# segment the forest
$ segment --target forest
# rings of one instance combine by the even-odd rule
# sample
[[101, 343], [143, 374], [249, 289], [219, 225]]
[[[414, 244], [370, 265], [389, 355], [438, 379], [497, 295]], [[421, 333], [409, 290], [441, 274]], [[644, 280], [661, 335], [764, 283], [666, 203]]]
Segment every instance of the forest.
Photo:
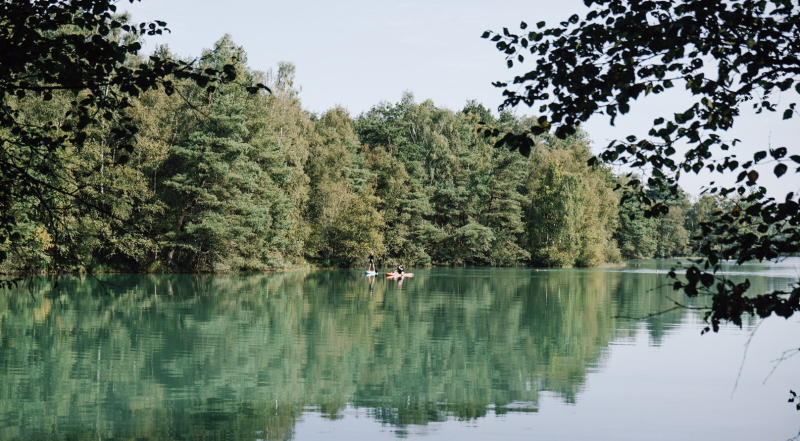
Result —
[[[493, 112], [473, 100], [459, 110], [438, 107], [431, 101], [417, 102], [409, 91], [396, 103], [381, 102], [356, 117], [340, 106], [318, 114], [303, 108], [293, 64], [285, 62], [263, 73], [248, 66], [246, 52], [226, 35], [200, 56], [200, 68], [218, 69], [235, 64], [237, 81], [206, 87], [188, 79], [173, 79], [169, 90], [149, 90], [133, 98], [125, 116], [139, 127], [135, 149], [124, 155], [115, 146], [115, 127], [101, 119], [90, 127], [86, 142], [54, 153], [63, 166], [58, 179], [70, 189], [22, 199], [6, 213], [15, 219], [14, 239], [0, 244], [6, 259], [0, 263], [0, 271], [11, 272], [207, 272], [256, 271], [294, 267], [351, 267], [365, 264], [368, 254], [374, 253], [380, 267], [403, 263], [406, 267], [436, 265], [584, 267], [620, 263], [626, 259], [693, 256], [699, 247], [700, 225], [734, 202], [715, 195], [692, 201], [682, 191], [676, 198], [655, 187], [644, 191], [669, 200], [670, 211], [662, 217], [647, 217], [638, 198], [622, 201], [618, 186], [631, 180], [602, 165], [586, 166], [591, 157], [589, 134], [580, 130], [564, 139], [542, 132], [528, 155], [495, 146], [502, 133], [521, 133], [538, 124], [536, 118]], [[70, 131], [69, 105], [81, 99], [80, 92], [57, 90], [51, 94], [11, 97], [8, 103], [32, 121], [59, 120], [59, 130]], [[125, 63], [135, 66], [154, 62], [146, 57], [131, 56]], [[242, 85], [258, 82], [270, 88], [253, 93]], [[180, 59], [165, 47], [157, 48], [155, 55]]]

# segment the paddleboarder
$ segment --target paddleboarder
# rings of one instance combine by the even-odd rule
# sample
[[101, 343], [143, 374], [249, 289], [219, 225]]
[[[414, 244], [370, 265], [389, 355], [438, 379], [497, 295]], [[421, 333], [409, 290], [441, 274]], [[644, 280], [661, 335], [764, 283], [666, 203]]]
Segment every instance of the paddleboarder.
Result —
[[369, 266], [367, 271], [376, 271], [375, 266], [374, 257], [374, 253], [371, 252], [369, 256]]

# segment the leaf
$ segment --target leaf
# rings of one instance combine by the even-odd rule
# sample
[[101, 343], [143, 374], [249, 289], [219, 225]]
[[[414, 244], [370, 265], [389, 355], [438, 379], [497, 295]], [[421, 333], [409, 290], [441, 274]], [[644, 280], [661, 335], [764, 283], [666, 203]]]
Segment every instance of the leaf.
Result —
[[787, 171], [787, 167], [786, 165], [781, 163], [781, 164], [776, 165], [775, 169], [774, 167], [774, 172], [777, 177], [781, 177]]
[[800, 163], [800, 155], [791, 155], [789, 158], [793, 161], [797, 163]]
[[793, 110], [791, 109], [786, 109], [783, 114], [783, 120], [784, 120], [792, 118], [793, 114]]
[[524, 30], [525, 29], [526, 29], [528, 25], [523, 21], [522, 23], [521, 21], [520, 28]]
[[770, 154], [773, 158], [777, 159], [781, 159], [782, 158], [787, 154], [787, 150], [786, 147], [779, 147], [779, 148], [772, 150], [770, 150]]
[[482, 35], [481, 38], [487, 38], [492, 34], [488, 31], [485, 31]]
[[529, 144], [525, 143], [519, 147], [519, 151], [521, 155], [525, 157], [529, 157], [531, 152], [531, 147]]
[[754, 154], [754, 159], [756, 163], [765, 158], [767, 155], [766, 151], [759, 151]]
[[537, 28], [541, 29], [542, 28], [546, 25], [545, 21], [541, 21], [537, 23]]

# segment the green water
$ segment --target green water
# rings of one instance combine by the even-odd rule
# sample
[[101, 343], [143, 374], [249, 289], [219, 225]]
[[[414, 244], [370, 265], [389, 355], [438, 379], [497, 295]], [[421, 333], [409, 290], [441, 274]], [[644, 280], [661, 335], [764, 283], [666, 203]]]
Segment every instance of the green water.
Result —
[[[800, 388], [794, 359], [782, 363], [765, 385], [761, 385], [781, 351], [799, 346], [796, 319], [763, 322], [742, 366], [743, 348], [757, 322], [752, 321], [742, 330], [727, 327], [720, 334], [700, 337], [702, 314], [685, 308], [643, 319], [645, 315], [671, 308], [674, 300], [701, 307], [704, 299], [690, 301], [671, 292], [665, 273], [673, 261], [643, 261], [621, 270], [412, 269], [416, 276], [401, 282], [364, 276], [362, 271], [316, 271], [234, 276], [198, 275], [67, 277], [34, 280], [26, 289], [0, 292], [0, 439], [243, 439], [331, 439], [419, 437], [427, 439], [785, 439], [798, 434], [800, 413], [786, 403], [789, 388]], [[780, 289], [796, 278], [797, 258], [776, 266], [758, 265], [731, 269], [752, 280], [755, 289]]]

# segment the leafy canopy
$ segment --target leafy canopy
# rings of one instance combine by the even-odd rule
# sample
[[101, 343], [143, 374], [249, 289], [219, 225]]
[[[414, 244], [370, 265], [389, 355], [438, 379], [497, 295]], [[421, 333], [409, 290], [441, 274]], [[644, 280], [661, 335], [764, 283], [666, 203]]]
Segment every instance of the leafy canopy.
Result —
[[[140, 37], [159, 35], [168, 30], [162, 20], [131, 25], [124, 16], [116, 15], [116, 2], [111, 0], [5, 0], [0, 6], [0, 145], [0, 244], [10, 240], [12, 245], [20, 239], [14, 207], [23, 201], [33, 199], [41, 206], [47, 225], [58, 222], [60, 206], [54, 202], [54, 194], [103, 212], [111, 213], [100, 201], [80, 198], [65, 170], [68, 164], [58, 155], [69, 145], [81, 148], [87, 140], [92, 125], [102, 125], [110, 129], [111, 139], [110, 146], [118, 152], [118, 161], [124, 163], [134, 149], [138, 127], [121, 111], [132, 106], [130, 99], [148, 90], [162, 88], [169, 96], [175, 91], [172, 81], [176, 79], [191, 79], [201, 86], [213, 89], [217, 83], [233, 82], [236, 78], [235, 67], [230, 64], [218, 69], [199, 69], [195, 62], [179, 61], [152, 55], [147, 62], [136, 60], [141, 47]], [[43, 118], [26, 114], [25, 98], [49, 101], [59, 94], [66, 94], [71, 105], [65, 113]], [[248, 92], [254, 93], [267, 87], [246, 85]], [[0, 263], [5, 259], [7, 252], [0, 250]]]
[[[716, 332], [721, 321], [728, 320], [740, 325], [742, 313], [789, 317], [800, 308], [800, 286], [789, 293], [780, 291], [745, 297], [749, 282], [737, 283], [717, 275], [721, 259], [734, 259], [739, 263], [751, 260], [773, 260], [800, 250], [800, 207], [797, 195], [789, 193], [776, 198], [768, 196], [753, 165], [761, 161], [772, 160], [777, 178], [800, 163], [800, 155], [790, 155], [786, 146], [756, 153], [753, 158], [740, 159], [733, 153], [736, 143], [726, 143], [719, 133], [732, 127], [743, 104], [751, 105], [759, 112], [776, 112], [777, 118], [790, 119], [797, 113], [794, 102], [786, 103], [800, 93], [800, 5], [789, 0], [745, 0], [721, 2], [716, 0], [658, 1], [584, 0], [590, 10], [582, 17], [576, 14], [550, 29], [541, 21], [532, 29], [522, 21], [520, 33], [486, 31], [482, 37], [491, 39], [505, 56], [508, 67], [524, 62], [527, 53], [534, 58], [534, 69], [507, 82], [494, 83], [504, 89], [505, 100], [500, 109], [526, 104], [542, 112], [538, 125], [521, 135], [507, 134], [500, 142], [527, 153], [536, 136], [551, 130], [561, 139], [575, 132], [578, 125], [596, 114], [608, 115], [613, 126], [616, 116], [630, 112], [633, 101], [682, 86], [693, 95], [685, 111], [657, 118], [643, 140], [632, 134], [624, 140], [611, 142], [590, 164], [599, 159], [607, 163], [625, 164], [647, 177], [647, 187], [668, 194], [666, 199], [678, 197], [680, 173], [699, 172], [705, 168], [715, 173], [738, 173], [735, 186], [712, 186], [706, 190], [723, 196], [734, 195], [740, 199], [729, 211], [718, 213], [715, 221], [701, 224], [702, 234], [715, 240], [706, 240], [700, 249], [704, 257], [688, 270], [685, 281], [676, 280], [674, 286], [692, 296], [705, 292], [713, 296], [713, 306], [707, 317]], [[645, 204], [647, 217], [669, 213], [667, 200], [648, 197], [639, 178], [628, 182], [626, 198], [636, 197]], [[689, 147], [682, 159], [675, 154], [678, 146]]]

